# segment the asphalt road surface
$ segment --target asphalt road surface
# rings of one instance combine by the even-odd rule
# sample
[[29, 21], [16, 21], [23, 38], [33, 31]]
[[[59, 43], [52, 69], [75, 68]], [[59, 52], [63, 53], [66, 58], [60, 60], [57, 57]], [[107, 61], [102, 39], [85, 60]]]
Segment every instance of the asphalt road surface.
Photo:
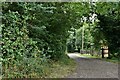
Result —
[[107, 62], [107, 61], [99, 59], [91, 58], [87, 58], [83, 56], [79, 56], [79, 54], [77, 53], [71, 53], [69, 54], [68, 55], [68, 56], [76, 60], [77, 64], [77, 69], [72, 73], [67, 76], [67, 78], [118, 78], [118, 64], [116, 63]]

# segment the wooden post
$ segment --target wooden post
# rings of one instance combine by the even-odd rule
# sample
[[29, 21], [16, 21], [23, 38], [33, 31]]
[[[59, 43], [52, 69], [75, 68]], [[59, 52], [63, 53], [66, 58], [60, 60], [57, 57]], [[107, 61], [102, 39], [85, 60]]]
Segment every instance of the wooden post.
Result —
[[101, 51], [102, 49], [102, 58], [104, 58], [104, 48], [102, 47]]

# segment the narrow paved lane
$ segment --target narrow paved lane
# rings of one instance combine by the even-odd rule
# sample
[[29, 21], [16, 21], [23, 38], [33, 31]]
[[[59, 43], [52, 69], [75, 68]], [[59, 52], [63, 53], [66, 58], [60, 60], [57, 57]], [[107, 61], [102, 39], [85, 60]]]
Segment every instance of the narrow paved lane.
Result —
[[80, 57], [78, 53], [70, 53], [72, 54], [68, 54], [68, 56], [75, 59], [77, 63], [77, 67], [76, 71], [72, 73], [68, 76], [66, 77], [69, 78], [118, 78], [118, 64], [116, 63], [107, 62], [103, 60], [98, 59], [88, 58], [81, 56]]

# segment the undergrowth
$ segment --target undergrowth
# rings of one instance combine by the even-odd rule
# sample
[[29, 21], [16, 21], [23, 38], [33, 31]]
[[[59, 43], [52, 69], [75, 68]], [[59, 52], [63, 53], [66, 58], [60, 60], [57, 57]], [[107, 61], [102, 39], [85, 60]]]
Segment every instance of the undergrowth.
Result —
[[[17, 62], [11, 61], [11, 62], [8, 66], [7, 64], [3, 66], [3, 78], [62, 78], [66, 76], [71, 72], [74, 71], [75, 67], [75, 63], [74, 60], [67, 58], [64, 57], [64, 58], [58, 61], [50, 60], [51, 59], [46, 59], [46, 60], [41, 62], [41, 58], [33, 59], [35, 58], [29, 58], [25, 59], [22, 61], [15, 63]], [[14, 66], [13, 64], [14, 62]]]

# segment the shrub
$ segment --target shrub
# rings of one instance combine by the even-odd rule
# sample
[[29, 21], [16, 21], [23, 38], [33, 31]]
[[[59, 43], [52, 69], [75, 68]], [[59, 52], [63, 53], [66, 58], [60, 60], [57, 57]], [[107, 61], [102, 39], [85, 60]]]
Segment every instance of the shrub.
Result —
[[[31, 77], [32, 74], [30, 74], [31, 72], [36, 74], [37, 73], [41, 74], [42, 73], [40, 65], [42, 61], [41, 62], [41, 57], [40, 52], [37, 46], [36, 47], [36, 42], [29, 38], [28, 35], [29, 33], [27, 29], [27, 24], [28, 16], [23, 14], [24, 15], [20, 15], [20, 13], [16, 11], [10, 11], [12, 10], [7, 11], [3, 10], [2, 23], [2, 51], [3, 57], [2, 55], [3, 69], [3, 77], [9, 77], [7, 78], [14, 77], [20, 78], [25, 77]], [[6, 6], [5, 7], [3, 3], [3, 8], [7, 7]]]

